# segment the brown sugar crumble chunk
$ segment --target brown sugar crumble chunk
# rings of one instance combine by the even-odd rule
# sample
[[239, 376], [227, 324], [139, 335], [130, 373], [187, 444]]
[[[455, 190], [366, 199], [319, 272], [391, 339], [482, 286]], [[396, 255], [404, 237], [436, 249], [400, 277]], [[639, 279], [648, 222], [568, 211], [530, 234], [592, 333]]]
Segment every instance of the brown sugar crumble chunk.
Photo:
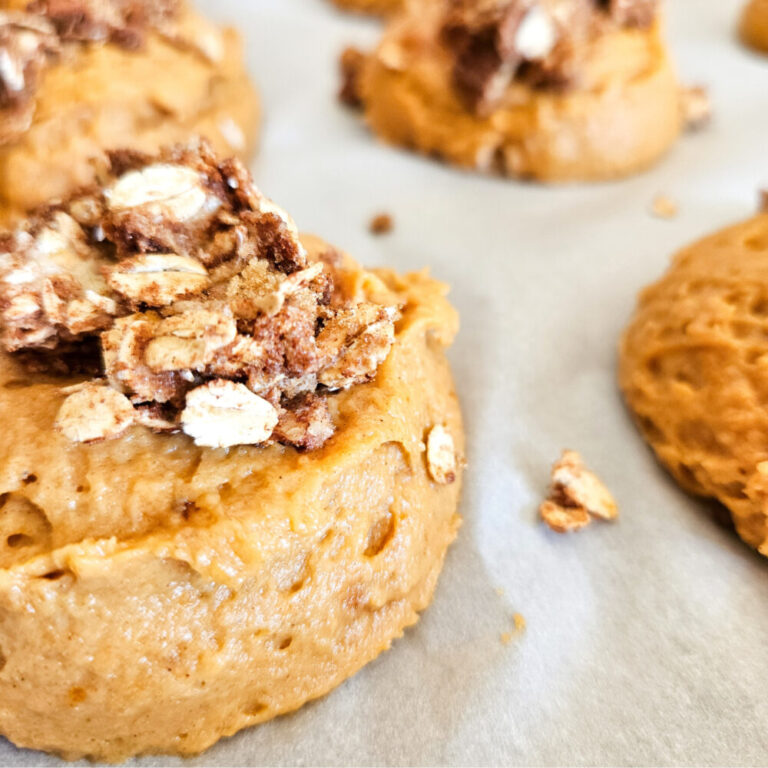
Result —
[[532, 87], [563, 89], [577, 84], [580, 65], [591, 38], [613, 28], [648, 28], [654, 23], [658, 10], [658, 0], [539, 0], [535, 2], [519, 0], [451, 0], [443, 23], [441, 37], [453, 60], [452, 74], [454, 87], [467, 108], [480, 115], [487, 115], [498, 103], [511, 83], [516, 80]]
[[59, 53], [60, 42], [53, 26], [44, 18], [22, 12], [0, 11], [0, 109], [4, 113], [0, 133], [0, 143], [27, 129], [31, 121], [34, 108], [32, 98], [37, 88], [40, 77], [50, 59]]
[[394, 228], [394, 219], [389, 213], [381, 213], [374, 216], [369, 223], [369, 231], [375, 235], [382, 235], [390, 233]]
[[618, 515], [618, 509], [612, 496], [597, 476], [586, 467], [580, 455], [573, 451], [564, 451], [560, 459], [553, 465], [549, 497], [539, 506], [540, 515], [550, 528], [560, 533], [578, 530], [589, 524], [594, 516], [604, 520], [614, 520]]
[[[157, 431], [183, 430], [200, 445], [216, 447], [277, 441], [309, 451], [321, 447], [335, 431], [326, 399], [334, 393], [371, 380], [393, 346], [399, 307], [345, 295], [342, 258], [310, 261], [291, 218], [259, 192], [239, 160], [218, 160], [205, 142], [163, 150], [157, 158], [122, 151], [111, 155], [111, 170], [101, 186], [40, 212], [0, 240], [0, 344], [16, 356], [35, 355], [39, 364], [57, 372], [81, 351], [84, 356], [97, 344], [101, 357], [97, 389], [73, 392], [63, 404], [58, 426], [69, 439], [88, 442], [117, 436], [133, 422]], [[101, 426], [90, 424], [85, 392], [100, 401]]]

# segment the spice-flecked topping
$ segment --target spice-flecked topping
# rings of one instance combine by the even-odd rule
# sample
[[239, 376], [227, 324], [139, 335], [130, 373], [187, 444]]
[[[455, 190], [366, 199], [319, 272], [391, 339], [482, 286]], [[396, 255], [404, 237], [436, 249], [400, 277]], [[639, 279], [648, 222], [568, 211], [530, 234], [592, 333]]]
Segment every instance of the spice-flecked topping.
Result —
[[45, 17], [53, 24], [62, 40], [88, 42], [109, 40], [129, 48], [136, 48], [142, 46], [147, 29], [159, 28], [173, 20], [179, 10], [180, 0], [35, 0], [26, 7], [29, 13]]
[[579, 58], [590, 35], [608, 28], [646, 28], [652, 25], [657, 13], [658, 0], [449, 0], [448, 9], [442, 26], [441, 38], [453, 56], [452, 76], [455, 88], [467, 107], [479, 114], [487, 114], [498, 102], [510, 84], [516, 80], [537, 88], [566, 88], [577, 80]]
[[68, 395], [57, 425], [68, 438], [85, 442], [115, 437], [134, 422], [158, 431], [185, 431], [200, 445], [217, 447], [278, 441], [306, 449], [318, 448], [333, 434], [334, 426], [328, 406], [328, 394], [370, 380], [391, 349], [398, 308], [346, 296], [338, 259], [309, 260], [291, 218], [256, 189], [246, 169], [236, 160], [219, 161], [205, 142], [165, 150], [156, 158], [123, 151], [111, 154], [111, 172], [102, 187], [45, 210], [0, 240], [0, 342], [7, 352], [33, 356], [38, 367], [48, 360], [53, 371], [68, 366], [75, 349], [86, 355], [97, 342], [102, 358], [97, 381]]

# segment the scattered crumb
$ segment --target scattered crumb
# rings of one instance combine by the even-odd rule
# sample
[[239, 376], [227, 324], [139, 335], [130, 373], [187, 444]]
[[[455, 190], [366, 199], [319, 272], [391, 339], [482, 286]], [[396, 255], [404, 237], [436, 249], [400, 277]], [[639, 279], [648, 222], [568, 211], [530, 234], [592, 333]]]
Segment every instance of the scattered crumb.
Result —
[[339, 62], [342, 83], [339, 93], [339, 100], [348, 106], [359, 109], [363, 106], [360, 90], [360, 76], [366, 57], [364, 53], [355, 47], [347, 47], [342, 53]]
[[768, 188], [761, 188], [758, 193], [758, 211], [762, 213], [768, 213]]
[[501, 644], [507, 645], [517, 636], [524, 632], [526, 628], [526, 622], [524, 617], [519, 613], [515, 613], [512, 618], [514, 625], [514, 632], [502, 632], [500, 635]]
[[596, 475], [587, 469], [580, 455], [573, 451], [564, 451], [560, 459], [553, 465], [551, 487], [548, 499], [541, 504], [539, 511], [542, 518], [554, 531], [561, 533], [578, 530], [588, 525], [594, 516], [606, 520], [614, 520], [618, 515], [618, 510], [613, 497]]
[[698, 86], [681, 89], [681, 100], [684, 124], [686, 129], [692, 131], [698, 130], [706, 126], [711, 120], [712, 114], [710, 97], [706, 88]]
[[657, 195], [654, 199], [651, 205], [651, 213], [656, 217], [666, 219], [671, 219], [677, 216], [679, 209], [677, 202], [665, 195]]
[[390, 233], [394, 227], [394, 221], [391, 215], [387, 213], [380, 213], [372, 218], [369, 224], [369, 231], [375, 235], [381, 235]]
[[500, 597], [504, 595], [505, 594], [505, 590], [501, 587], [497, 587], [495, 590], [496, 594]]

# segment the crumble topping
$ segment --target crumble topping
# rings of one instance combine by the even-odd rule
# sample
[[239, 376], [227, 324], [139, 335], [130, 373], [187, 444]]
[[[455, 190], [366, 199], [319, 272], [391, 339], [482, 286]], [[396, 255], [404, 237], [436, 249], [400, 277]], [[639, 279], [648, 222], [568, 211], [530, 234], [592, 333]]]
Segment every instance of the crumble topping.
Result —
[[181, 421], [185, 432], [194, 438], [196, 445], [215, 447], [225, 447], [235, 444], [259, 444], [270, 437], [278, 421], [277, 409], [265, 399], [255, 394], [242, 384], [222, 379], [216, 379], [190, 391], [186, 400], [186, 405], [181, 414]]
[[0, 11], [0, 110], [4, 112], [0, 130], [0, 144], [7, 135], [14, 135], [27, 129], [31, 121], [33, 111], [31, 99], [37, 87], [39, 79], [49, 60], [59, 52], [60, 44], [54, 28], [46, 19], [28, 13], [9, 11]]
[[134, 422], [135, 416], [131, 402], [122, 394], [99, 382], [89, 382], [83, 386], [75, 387], [61, 408], [57, 417], [57, 426], [68, 439], [78, 442], [93, 442], [118, 436]]
[[192, 49], [209, 62], [218, 62], [224, 56], [224, 42], [219, 28], [184, 13], [184, 0], [33, 0], [21, 11], [0, 11], [0, 130], [0, 144], [13, 140], [29, 128], [34, 111], [34, 98], [45, 69], [59, 58], [63, 51], [81, 44], [111, 43], [129, 50], [142, 49], [150, 31], [155, 31], [176, 47]]
[[594, 516], [604, 520], [614, 520], [618, 515], [618, 509], [612, 496], [597, 476], [586, 467], [580, 455], [574, 451], [564, 451], [560, 459], [553, 465], [549, 498], [542, 503], [539, 510], [542, 518], [550, 528], [559, 533], [578, 530], [589, 524]]
[[431, 428], [427, 437], [426, 450], [427, 465], [429, 473], [433, 480], [440, 484], [452, 484], [456, 478], [457, 463], [455, 445], [452, 436], [444, 425], [436, 425]]
[[[53, 372], [69, 365], [75, 349], [85, 353], [97, 344], [101, 357], [97, 384], [70, 394], [60, 413], [58, 427], [69, 439], [86, 442], [118, 436], [132, 422], [160, 431], [183, 430], [201, 445], [217, 447], [277, 441], [304, 449], [319, 448], [335, 431], [326, 399], [333, 393], [372, 379], [394, 343], [398, 307], [345, 295], [342, 260], [332, 255], [311, 261], [289, 216], [260, 193], [239, 160], [218, 160], [206, 142], [166, 149], [156, 158], [125, 151], [112, 153], [110, 171], [102, 186], [38, 213], [12, 233], [0, 237], [0, 342], [6, 351], [33, 358]], [[99, 401], [98, 419], [89, 417], [95, 398]]]
[[567, 88], [577, 81], [579, 58], [590, 36], [612, 26], [620, 28], [646, 28], [654, 24], [659, 0], [450, 0], [441, 31], [441, 39], [453, 56], [453, 81], [457, 92], [467, 107], [480, 115], [485, 115], [493, 109], [513, 81], [519, 81], [537, 88]]
[[129, 48], [139, 48], [143, 43], [147, 28], [160, 28], [174, 19], [180, 7], [180, 0], [35, 0], [27, 6], [28, 12], [46, 17], [54, 26], [62, 41], [93, 42], [111, 41]]

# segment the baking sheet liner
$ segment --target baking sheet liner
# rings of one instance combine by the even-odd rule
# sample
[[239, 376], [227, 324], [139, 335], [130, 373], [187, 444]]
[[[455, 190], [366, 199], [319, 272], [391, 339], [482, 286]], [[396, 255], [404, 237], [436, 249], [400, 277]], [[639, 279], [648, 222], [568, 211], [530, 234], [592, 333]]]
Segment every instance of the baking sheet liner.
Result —
[[[669, 0], [669, 35], [683, 81], [709, 85], [716, 115], [707, 131], [686, 137], [655, 170], [624, 182], [550, 188], [471, 175], [377, 144], [352, 114], [335, 103], [337, 54], [346, 43], [371, 44], [378, 36], [377, 22], [339, 13], [323, 0], [207, 0], [204, 11], [240, 25], [247, 39], [249, 65], [261, 89], [265, 113], [262, 148], [254, 169], [260, 188], [290, 211], [300, 226], [345, 249], [365, 264], [408, 270], [430, 265], [434, 275], [450, 283], [463, 325], [451, 356], [467, 424], [469, 462], [459, 538], [451, 550], [432, 606], [392, 649], [332, 693], [297, 712], [226, 739], [197, 759], [144, 758], [136, 765], [348, 765], [765, 764], [768, 760], [768, 564], [712, 519], [710, 507], [683, 494], [657, 465], [624, 411], [615, 383], [616, 344], [640, 288], [660, 275], [675, 250], [696, 237], [754, 213], [757, 187], [768, 180], [768, 60], [748, 53], [734, 39], [738, 0]], [[550, 465], [564, 447], [576, 448], [612, 489], [621, 507], [621, 520], [566, 537], [551, 533], [537, 521], [536, 508], [546, 487]], [[0, 739], [1, 766], [62, 765], [57, 758], [15, 749]], [[670, 221], [652, 218], [648, 206], [659, 192], [679, 201], [680, 214]], [[396, 227], [389, 236], [374, 238], [366, 228], [372, 215], [391, 212]], [[514, 613], [525, 616], [526, 630], [514, 633]]]

